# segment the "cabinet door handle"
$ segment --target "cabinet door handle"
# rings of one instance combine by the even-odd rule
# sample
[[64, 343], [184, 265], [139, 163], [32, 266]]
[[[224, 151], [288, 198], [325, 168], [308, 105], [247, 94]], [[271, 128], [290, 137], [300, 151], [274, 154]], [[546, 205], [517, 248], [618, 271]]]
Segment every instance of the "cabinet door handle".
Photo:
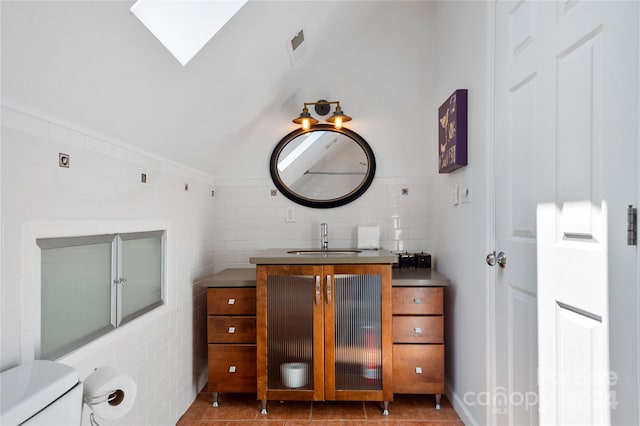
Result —
[[420, 367], [416, 367], [415, 370], [416, 374], [422, 374], [422, 368]]
[[232, 326], [228, 328], [228, 333], [230, 334], [234, 334], [235, 332], [235, 327]]
[[236, 366], [234, 365], [230, 365], [232, 366], [229, 366], [228, 372], [231, 373], [235, 373], [236, 371]]
[[316, 275], [315, 280], [316, 291], [315, 296], [315, 300], [317, 305], [318, 305], [322, 302], [320, 301], [321, 295], [321, 287], [320, 276], [318, 275]]
[[416, 327], [414, 330], [416, 334], [422, 334], [422, 328], [420, 327]]
[[327, 294], [327, 304], [331, 304], [331, 291], [332, 293], [331, 286], [331, 276], [329, 275], [326, 276]]
[[235, 303], [235, 298], [229, 298], [228, 300], [228, 304], [230, 305], [234, 305]]
[[421, 304], [423, 303], [423, 299], [421, 298], [414, 298], [414, 304]]

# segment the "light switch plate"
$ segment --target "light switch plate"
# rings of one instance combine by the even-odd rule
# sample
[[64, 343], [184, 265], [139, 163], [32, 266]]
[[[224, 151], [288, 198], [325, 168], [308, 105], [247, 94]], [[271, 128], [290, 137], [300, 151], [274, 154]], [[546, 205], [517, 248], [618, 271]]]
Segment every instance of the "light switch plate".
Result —
[[470, 203], [471, 202], [470, 195], [470, 189], [469, 187], [465, 185], [460, 190], [460, 202], [464, 204]]
[[459, 203], [459, 184], [455, 183], [457, 184], [453, 184], [451, 190], [451, 201], [454, 206], [457, 206]]

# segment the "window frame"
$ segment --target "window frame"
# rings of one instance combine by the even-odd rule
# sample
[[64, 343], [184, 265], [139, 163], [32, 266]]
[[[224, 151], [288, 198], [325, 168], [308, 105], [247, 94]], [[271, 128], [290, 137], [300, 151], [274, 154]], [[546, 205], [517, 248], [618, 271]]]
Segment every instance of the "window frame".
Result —
[[[39, 316], [40, 320], [39, 335], [36, 344], [36, 358], [53, 360], [61, 358], [101, 337], [166, 304], [167, 233], [167, 228], [158, 230], [126, 232], [116, 233], [49, 238], [45, 237], [36, 239], [36, 244], [40, 251], [40, 265], [39, 284], [40, 302]], [[43, 313], [42, 302], [42, 250], [95, 244], [111, 243], [110, 308], [110, 325], [98, 329], [80, 338], [62, 345], [60, 347], [46, 353], [42, 353], [42, 317]], [[122, 259], [123, 241], [159, 237], [160, 241], [160, 300], [150, 304], [124, 317], [122, 316], [123, 300], [123, 285], [127, 281], [122, 279], [123, 264]]]

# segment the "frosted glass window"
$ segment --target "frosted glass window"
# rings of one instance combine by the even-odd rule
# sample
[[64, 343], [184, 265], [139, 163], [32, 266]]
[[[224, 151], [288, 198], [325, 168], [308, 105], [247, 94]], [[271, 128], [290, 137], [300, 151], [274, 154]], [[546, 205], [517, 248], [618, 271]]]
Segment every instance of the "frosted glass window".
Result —
[[41, 239], [36, 241], [41, 250], [41, 304], [40, 359], [56, 359], [133, 319], [163, 304], [164, 262], [164, 230], [136, 233], [61, 238]]
[[41, 323], [41, 354], [47, 358], [54, 358], [114, 328], [111, 322], [111, 282], [112, 246], [113, 236], [105, 237], [75, 238], [59, 242], [73, 245], [42, 250], [41, 259], [42, 282], [41, 291], [42, 308]]
[[131, 234], [121, 235], [122, 265], [121, 274], [126, 280], [122, 286], [122, 323], [126, 322], [157, 306], [162, 303], [162, 232], [152, 232], [154, 233]]

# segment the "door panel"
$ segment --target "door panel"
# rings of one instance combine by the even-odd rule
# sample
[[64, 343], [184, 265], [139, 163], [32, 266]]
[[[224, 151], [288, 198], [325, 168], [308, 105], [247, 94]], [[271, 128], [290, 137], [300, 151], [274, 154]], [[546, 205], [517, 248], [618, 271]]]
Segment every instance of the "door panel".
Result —
[[[587, 424], [616, 422], [638, 424], [638, 307], [627, 302], [637, 299], [635, 249], [629, 250], [624, 243], [626, 205], [637, 203], [638, 83], [638, 2], [563, 1], [497, 1], [496, 6], [495, 85], [496, 251], [505, 251], [508, 259], [505, 269], [496, 268], [495, 307], [496, 393], [503, 388], [508, 396], [504, 405], [494, 404], [496, 423], [535, 424], [538, 419], [526, 410], [526, 394], [538, 393], [540, 424]], [[630, 363], [623, 354], [629, 351], [637, 357]], [[616, 408], [616, 390], [625, 403]], [[609, 383], [610, 373], [618, 378]], [[609, 340], [617, 344], [609, 350]], [[630, 342], [626, 350], [622, 339]]]
[[536, 383], [537, 369], [537, 299], [528, 293], [515, 289], [510, 292], [510, 309], [508, 322], [511, 326], [509, 336], [509, 347], [513, 348], [509, 358], [509, 389], [515, 390], [510, 396], [511, 404], [519, 408], [513, 411], [512, 424], [516, 425], [537, 424], [538, 415], [537, 410], [537, 394], [530, 390], [531, 383]]
[[[606, 347], [606, 341], [601, 340], [606, 336], [602, 331], [603, 327], [602, 318], [587, 314], [583, 312], [577, 312], [562, 304], [556, 304], [556, 311], [558, 340], [565, 343], [558, 348], [557, 361], [557, 376], [561, 381], [558, 385], [558, 392], [557, 399], [562, 405], [562, 409], [558, 411], [558, 424], [579, 424], [584, 425], [603, 424], [607, 422], [608, 414], [606, 410], [608, 392], [603, 394], [597, 391], [601, 386], [597, 382], [600, 378], [590, 374], [593, 365], [601, 365], [605, 361], [600, 359], [603, 355], [602, 348]], [[604, 377], [606, 386], [606, 375]]]

